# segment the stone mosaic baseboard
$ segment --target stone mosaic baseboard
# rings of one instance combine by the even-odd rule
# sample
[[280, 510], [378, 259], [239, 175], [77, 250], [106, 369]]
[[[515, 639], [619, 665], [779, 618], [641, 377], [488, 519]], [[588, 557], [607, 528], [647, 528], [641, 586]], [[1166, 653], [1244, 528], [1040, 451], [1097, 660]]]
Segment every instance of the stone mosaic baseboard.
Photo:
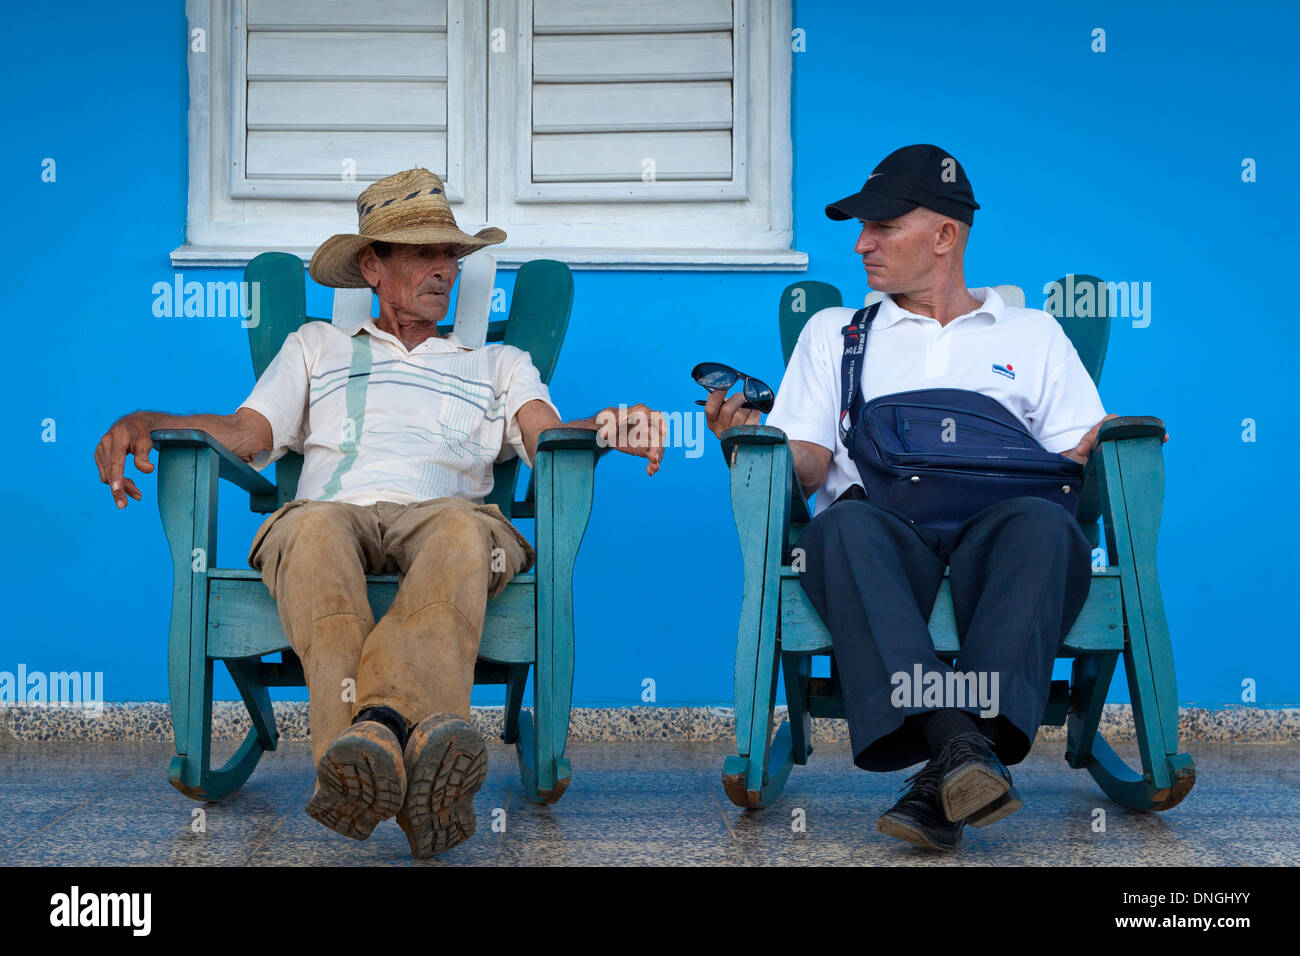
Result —
[[[0, 707], [0, 736], [24, 740], [171, 741], [172, 735], [169, 704], [157, 702], [105, 704], [100, 715], [80, 710], [23, 705]], [[637, 707], [629, 708], [574, 708], [571, 718], [570, 741], [631, 741], [640, 740], [715, 741], [735, 739], [733, 709], [720, 707]], [[1179, 740], [1214, 742], [1275, 742], [1300, 740], [1300, 708], [1271, 709], [1236, 707], [1217, 709], [1188, 707], [1179, 709]], [[241, 701], [218, 701], [213, 706], [213, 739], [236, 740], [243, 737], [251, 724]], [[308, 715], [306, 702], [274, 702], [274, 708], [282, 740], [307, 740]], [[1101, 730], [1110, 741], [1133, 740], [1134, 734], [1131, 706], [1110, 703], [1103, 714]], [[473, 707], [473, 724], [486, 737], [500, 737], [504, 710], [499, 707]], [[822, 741], [848, 740], [847, 725], [844, 720], [815, 720], [814, 739]], [[1039, 741], [1064, 741], [1065, 728], [1041, 728]], [[784, 719], [785, 707], [778, 707], [776, 721]]]

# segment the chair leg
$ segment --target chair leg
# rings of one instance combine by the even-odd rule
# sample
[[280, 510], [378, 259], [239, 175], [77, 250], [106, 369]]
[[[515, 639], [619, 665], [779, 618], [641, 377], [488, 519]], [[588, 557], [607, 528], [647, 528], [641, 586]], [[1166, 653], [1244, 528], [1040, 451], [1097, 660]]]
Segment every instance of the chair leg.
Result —
[[791, 731], [791, 747], [793, 764], [806, 765], [809, 756], [813, 751], [811, 740], [812, 720], [808, 705], [812, 657], [807, 654], [781, 654], [788, 711], [788, 721]]
[[1069, 712], [1067, 718], [1067, 738], [1066, 761], [1073, 768], [1084, 768], [1088, 765], [1102, 714], [1105, 700], [1119, 653], [1115, 652], [1083, 655], [1073, 661]]
[[1196, 776], [1194, 763], [1188, 754], [1166, 753], [1162, 743], [1153, 746], [1151, 722], [1147, 720], [1141, 697], [1136, 691], [1132, 697], [1142, 765], [1142, 773], [1132, 770], [1097, 730], [1118, 653], [1079, 657], [1074, 664], [1071, 709], [1068, 719], [1066, 760], [1071, 767], [1087, 769], [1105, 793], [1115, 802], [1139, 812], [1162, 811], [1177, 805], [1193, 788]]
[[[567, 757], [555, 757], [552, 749], [546, 746], [547, 727], [535, 728], [532, 711], [521, 710], [519, 714], [516, 747], [522, 781], [527, 798], [532, 802], [545, 805], [557, 802], [567, 789], [571, 779], [571, 766]], [[538, 768], [549, 766], [553, 768], [550, 775], [551, 780], [543, 782]]]
[[[1158, 578], [1156, 549], [1164, 491], [1164, 476], [1160, 437], [1103, 441], [1101, 451], [1102, 495], [1110, 507], [1104, 515], [1107, 537], [1120, 571], [1124, 606], [1126, 639], [1123, 653], [1142, 765], [1141, 775], [1128, 768], [1101, 737], [1094, 733], [1086, 767], [1111, 798], [1138, 811], [1166, 810], [1180, 803], [1195, 784], [1195, 765], [1190, 755], [1178, 752], [1178, 702], [1171, 641]], [[1105, 693], [1110, 674], [1098, 681], [1091, 708], [1101, 708], [1095, 697]]]
[[220, 769], [212, 770], [210, 764], [211, 705], [212, 664], [209, 660], [187, 688], [187, 700], [177, 700], [173, 689], [172, 708], [183, 707], [190, 716], [187, 739], [177, 739], [178, 755], [172, 759], [169, 769], [169, 781], [185, 795], [199, 801], [218, 801], [239, 789], [252, 773], [263, 752], [275, 749], [279, 738], [267, 689], [257, 681], [258, 660], [237, 660], [226, 663], [249, 711], [253, 725], [234, 755]]
[[519, 719], [529, 668], [527, 664], [511, 665], [507, 679], [502, 738], [506, 744], [516, 743], [519, 736]]
[[[771, 735], [779, 663], [778, 634], [782, 558], [790, 487], [789, 449], [783, 444], [745, 450], [745, 460], [733, 462], [731, 473], [732, 502], [744, 565], [744, 580], [738, 629], [734, 684], [737, 754], [725, 758], [722, 774], [723, 787], [731, 801], [742, 808], [766, 807], [779, 797], [795, 759], [790, 726], [784, 724], [773, 739]], [[800, 714], [800, 748], [806, 746], [806, 731]]]
[[[774, 735], [771, 731], [774, 715], [776, 682], [780, 656], [774, 653], [762, 655], [760, 634], [758, 642], [760, 648], [746, 647], [742, 637], [736, 660], [769, 660], [770, 678], [753, 680], [750, 694], [744, 696], [739, 689], [742, 667], [737, 667], [736, 729], [739, 754], [726, 757], [722, 772], [722, 783], [728, 798], [737, 806], [748, 809], [766, 808], [778, 799], [795, 762], [805, 763], [811, 748], [807, 745], [809, 717], [798, 702]], [[798, 683], [798, 674], [786, 680]], [[797, 736], [801, 740], [797, 747], [794, 741]]]
[[[571, 766], [565, 754], [572, 699], [575, 645], [572, 582], [574, 561], [588, 521], [593, 492], [592, 451], [588, 447], [549, 451], [538, 456], [535, 474], [537, 499], [536, 536], [537, 622], [533, 712], [518, 713], [516, 746], [525, 794], [531, 802], [552, 804], [562, 796], [570, 783]], [[516, 692], [522, 695], [522, 677]]]
[[[574, 658], [571, 590], [556, 588], [554, 594], [543, 599], [539, 594], [538, 648], [534, 685], [534, 707], [532, 712], [518, 710], [516, 746], [522, 780], [527, 798], [534, 803], [549, 804], [558, 801], [569, 785], [571, 772], [570, 761], [564, 756], [570, 719]], [[518, 678], [518, 693], [522, 695], [523, 678]], [[568, 601], [558, 602], [560, 596], [570, 597]]]

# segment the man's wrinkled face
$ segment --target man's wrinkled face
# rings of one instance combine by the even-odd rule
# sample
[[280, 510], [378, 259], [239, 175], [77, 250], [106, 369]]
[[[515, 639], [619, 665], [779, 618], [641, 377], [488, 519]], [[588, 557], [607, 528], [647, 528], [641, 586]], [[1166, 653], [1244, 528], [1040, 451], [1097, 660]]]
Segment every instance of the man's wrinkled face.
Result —
[[934, 214], [921, 206], [900, 217], [886, 221], [861, 221], [862, 230], [854, 249], [862, 257], [870, 288], [885, 293], [908, 292], [921, 287], [935, 261], [936, 223]]
[[395, 244], [387, 257], [380, 258], [370, 246], [363, 250], [359, 260], [363, 274], [375, 290], [381, 301], [388, 304], [394, 312], [417, 320], [436, 323], [447, 316], [451, 290], [458, 276], [459, 264], [456, 244], [433, 244], [423, 245]]

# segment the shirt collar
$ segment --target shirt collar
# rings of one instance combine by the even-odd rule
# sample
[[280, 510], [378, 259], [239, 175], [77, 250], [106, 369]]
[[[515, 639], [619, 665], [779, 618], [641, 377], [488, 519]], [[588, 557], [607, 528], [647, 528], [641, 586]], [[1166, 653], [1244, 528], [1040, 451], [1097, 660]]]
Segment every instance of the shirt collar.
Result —
[[[997, 323], [1003, 320], [1005, 313], [1005, 303], [999, 293], [990, 287], [967, 290], [973, 297], [981, 302], [981, 307], [963, 315], [988, 315]], [[928, 318], [907, 311], [898, 306], [890, 294], [884, 294], [877, 314], [872, 323], [873, 327], [885, 328], [905, 319], [924, 320]]]
[[427, 353], [451, 353], [461, 350], [470, 350], [452, 331], [441, 337], [432, 337], [426, 340], [414, 349], [406, 349], [405, 345], [395, 336], [378, 328], [373, 318], [367, 318], [362, 324], [350, 330], [348, 335], [355, 336], [358, 332], [363, 330], [374, 336], [399, 346], [405, 351], [410, 352], [421, 350]]

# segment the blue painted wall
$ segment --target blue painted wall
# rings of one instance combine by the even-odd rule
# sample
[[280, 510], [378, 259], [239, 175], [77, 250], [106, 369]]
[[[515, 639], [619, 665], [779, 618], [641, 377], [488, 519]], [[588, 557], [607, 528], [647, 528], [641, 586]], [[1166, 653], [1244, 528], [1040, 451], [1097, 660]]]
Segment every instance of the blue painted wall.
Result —
[[[1296, 14], [1287, 4], [1181, 4], [1138, 11], [1123, 3], [970, 5], [954, 1], [919, 7], [799, 1], [794, 12], [808, 49], [794, 55], [795, 247], [810, 254], [808, 277], [838, 283], [850, 300], [866, 293], [852, 226], [825, 220], [822, 205], [857, 188], [882, 155], [907, 142], [939, 142], [962, 160], [981, 203], [968, 254], [968, 284], [1018, 283], [1038, 306], [1043, 283], [1070, 270], [1153, 284], [1150, 327], [1116, 322], [1101, 390], [1108, 411], [1164, 417], [1171, 434], [1160, 566], [1184, 703], [1239, 703], [1243, 678], [1257, 680], [1259, 705], [1300, 704], [1300, 649], [1287, 599], [1295, 575], [1289, 540], [1300, 516], [1290, 478], [1296, 463], [1291, 281], [1300, 204], [1293, 184]], [[231, 412], [253, 384], [244, 333], [233, 320], [154, 319], [151, 286], [172, 277], [167, 254], [184, 238], [186, 179], [184, 16], [181, 3], [137, 3], [125, 15], [85, 1], [61, 3], [57, 18], [35, 6], [13, 11], [0, 48], [14, 78], [2, 90], [8, 143], [0, 158], [9, 199], [3, 240], [10, 351], [3, 508], [9, 543], [0, 559], [6, 601], [0, 633], [0, 669], [104, 671], [108, 700], [166, 699], [165, 637], [171, 571], [157, 514], [154, 477], [137, 478], [147, 498], [118, 514], [96, 475], [90, 452], [117, 415], [138, 408]], [[641, 463], [615, 455], [600, 463], [596, 507], [577, 572], [579, 705], [640, 704], [643, 677], [655, 679], [659, 704], [729, 703], [740, 571], [724, 466], [711, 435], [701, 459], [672, 450], [660, 475], [647, 480]], [[777, 295], [794, 274], [584, 272], [552, 394], [567, 417], [623, 400], [690, 412], [699, 391], [687, 374], [698, 360], [722, 360], [776, 383], [782, 370], [775, 320]], [[218, 561], [241, 567], [258, 520], [226, 486]], [[312, 286], [308, 311], [326, 314], [329, 292]], [[1241, 182], [1243, 158], [1258, 160], [1258, 183]], [[1106, 29], [1107, 52], [1091, 53], [1091, 31]], [[1242, 442], [1242, 419], [1257, 420], [1258, 442]], [[57, 182], [41, 182], [43, 158], [57, 160]], [[56, 442], [40, 441], [44, 418], [56, 420]], [[234, 270], [208, 270], [199, 278], [236, 279]], [[217, 696], [235, 696], [224, 677]], [[1120, 679], [1111, 699], [1127, 699]]]

